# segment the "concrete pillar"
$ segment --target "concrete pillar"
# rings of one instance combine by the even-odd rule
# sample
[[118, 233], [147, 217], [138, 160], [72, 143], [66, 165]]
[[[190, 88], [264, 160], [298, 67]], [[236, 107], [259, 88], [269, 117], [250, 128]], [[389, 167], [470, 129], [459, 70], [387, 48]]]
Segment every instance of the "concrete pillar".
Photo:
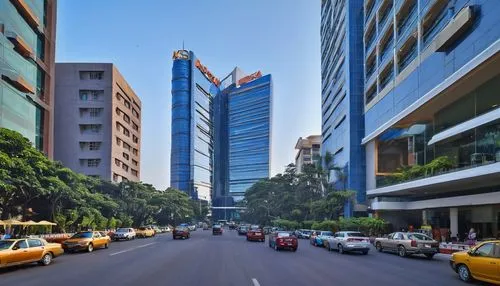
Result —
[[426, 210], [422, 210], [422, 225], [428, 225], [428, 211]]
[[451, 237], [457, 237], [458, 233], [458, 208], [450, 208], [450, 227]]

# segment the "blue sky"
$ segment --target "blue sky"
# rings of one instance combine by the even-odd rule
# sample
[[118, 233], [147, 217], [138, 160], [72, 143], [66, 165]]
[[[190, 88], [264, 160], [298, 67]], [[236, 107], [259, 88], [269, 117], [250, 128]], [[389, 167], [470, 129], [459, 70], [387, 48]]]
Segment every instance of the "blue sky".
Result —
[[186, 49], [193, 50], [201, 61], [216, 75], [221, 78], [228, 74], [236, 65], [249, 74], [260, 69], [264, 74], [272, 73], [274, 89], [272, 154], [272, 175], [283, 171], [283, 167], [294, 160], [295, 152], [294, 148], [297, 138], [321, 132], [320, 29], [320, 1], [302, 0], [209, 0], [191, 0], [181, 1], [159, 0], [87, 0], [83, 1], [59, 0], [58, 5], [56, 62], [113, 62], [142, 100], [142, 137], [141, 180], [162, 189], [169, 187], [171, 99], [171, 83], [172, 51], [182, 48], [183, 40]]

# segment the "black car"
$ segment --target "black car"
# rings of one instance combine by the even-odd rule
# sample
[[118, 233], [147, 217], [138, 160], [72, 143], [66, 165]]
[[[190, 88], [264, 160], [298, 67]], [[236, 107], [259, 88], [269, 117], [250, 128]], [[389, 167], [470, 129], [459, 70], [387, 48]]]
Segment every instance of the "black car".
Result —
[[243, 225], [244, 226], [240, 226], [238, 229], [238, 235], [246, 235], [249, 229], [249, 226]]
[[222, 235], [223, 231], [223, 229], [221, 225], [213, 225], [212, 230], [212, 234], [215, 235]]

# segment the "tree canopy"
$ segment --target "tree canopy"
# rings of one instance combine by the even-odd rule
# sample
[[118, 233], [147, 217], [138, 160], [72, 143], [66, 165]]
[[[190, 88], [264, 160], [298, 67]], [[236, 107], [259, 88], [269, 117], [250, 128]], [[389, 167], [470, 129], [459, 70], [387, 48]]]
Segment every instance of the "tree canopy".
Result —
[[5, 128], [0, 128], [0, 219], [6, 219], [10, 217], [21, 217], [25, 220], [50, 220], [56, 222], [61, 231], [77, 230], [87, 228], [108, 228], [138, 226], [146, 224], [176, 224], [194, 219], [196, 210], [196, 218], [202, 218], [208, 211], [207, 207], [194, 202], [183, 192], [170, 188], [164, 191], [155, 189], [152, 185], [139, 182], [125, 181], [117, 184], [76, 173], [65, 167], [61, 163], [50, 160], [32, 146], [30, 142], [19, 133]]

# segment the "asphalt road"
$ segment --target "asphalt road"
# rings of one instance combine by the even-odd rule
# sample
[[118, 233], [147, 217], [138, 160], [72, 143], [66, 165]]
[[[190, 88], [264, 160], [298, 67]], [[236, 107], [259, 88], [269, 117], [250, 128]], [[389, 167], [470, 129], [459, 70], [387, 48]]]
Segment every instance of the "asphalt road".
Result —
[[367, 255], [349, 254], [343, 255], [310, 245], [308, 240], [300, 240], [298, 252], [281, 251], [277, 252], [268, 247], [268, 243], [254, 242], [247, 242], [243, 236], [238, 236], [235, 231], [225, 231], [222, 236], [212, 236], [210, 231], [199, 230], [192, 233], [192, 237], [187, 240], [172, 240], [171, 234], [164, 234], [148, 239], [138, 239], [133, 241], [113, 242], [108, 249], [100, 249], [93, 252], [64, 255], [55, 259], [51, 265], [44, 267], [36, 264], [0, 270], [0, 285], [41, 286], [63, 286], [116, 285], [122, 286], [177, 285], [189, 286], [207, 285], [220, 286], [231, 285], [268, 286], [284, 285], [288, 286], [299, 285], [405, 285], [464, 285], [448, 265], [448, 257], [439, 254], [432, 260], [417, 257], [401, 258], [396, 255], [372, 251]]

